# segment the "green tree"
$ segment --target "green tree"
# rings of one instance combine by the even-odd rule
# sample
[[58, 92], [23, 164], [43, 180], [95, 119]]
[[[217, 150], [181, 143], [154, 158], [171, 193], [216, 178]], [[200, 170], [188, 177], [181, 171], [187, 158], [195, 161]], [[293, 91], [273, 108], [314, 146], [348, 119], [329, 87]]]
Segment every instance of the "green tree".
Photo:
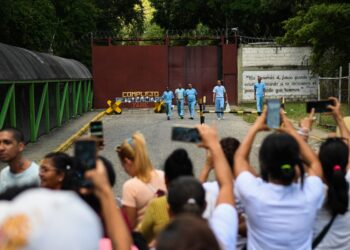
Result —
[[11, 1], [1, 0], [0, 3], [1, 6], [0, 11], [0, 36], [1, 42], [27, 48], [34, 50], [47, 52], [49, 48], [51, 39], [53, 34], [53, 27], [55, 23], [55, 16], [53, 4], [46, 0], [37, 0], [33, 1], [23, 0]]
[[347, 68], [347, 64], [350, 60], [350, 4], [342, 3], [336, 3], [334, 4], [317, 4], [312, 6], [306, 11], [301, 11], [294, 17], [284, 22], [284, 27], [286, 31], [285, 35], [277, 40], [281, 43], [297, 45], [309, 45], [313, 47], [312, 62], [312, 68], [314, 72], [323, 75], [332, 75], [341, 66], [346, 69]]

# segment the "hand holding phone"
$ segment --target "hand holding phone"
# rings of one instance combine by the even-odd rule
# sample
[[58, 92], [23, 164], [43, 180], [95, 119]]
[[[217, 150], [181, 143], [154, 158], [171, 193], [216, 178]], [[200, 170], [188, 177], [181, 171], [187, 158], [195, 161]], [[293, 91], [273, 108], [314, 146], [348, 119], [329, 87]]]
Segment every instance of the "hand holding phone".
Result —
[[85, 139], [87, 140], [79, 140], [75, 142], [74, 153], [75, 166], [75, 170], [77, 175], [77, 181], [79, 186], [83, 186], [87, 184], [84, 178], [85, 171], [95, 168], [96, 162], [97, 152], [97, 148], [96, 141], [94, 140], [89, 140]]
[[172, 127], [172, 130], [171, 139], [175, 141], [179, 141], [193, 143], [197, 143], [201, 142], [201, 138], [198, 130], [197, 129], [197, 128], [192, 127], [188, 127], [175, 125], [175, 126]]
[[319, 101], [308, 101], [306, 104], [306, 112], [308, 113], [312, 112], [311, 111], [313, 107], [315, 109], [315, 113], [321, 113], [332, 112], [332, 110], [327, 107], [330, 106], [334, 106], [335, 104], [334, 100], [323, 100]]
[[280, 107], [281, 109], [280, 99], [268, 99], [267, 102], [267, 114], [266, 123], [269, 128], [275, 129], [280, 127], [280, 119], [281, 121], [280, 114]]
[[103, 147], [104, 146], [103, 129], [103, 125], [102, 121], [94, 121], [90, 123], [90, 135], [96, 137], [98, 140], [98, 145], [99, 147]]

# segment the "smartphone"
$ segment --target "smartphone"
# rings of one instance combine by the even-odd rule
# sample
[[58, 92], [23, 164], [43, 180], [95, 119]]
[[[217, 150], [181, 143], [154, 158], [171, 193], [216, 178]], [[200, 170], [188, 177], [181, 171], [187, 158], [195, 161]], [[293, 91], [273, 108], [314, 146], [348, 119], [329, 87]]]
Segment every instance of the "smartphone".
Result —
[[281, 106], [280, 99], [268, 99], [267, 102], [267, 114], [266, 123], [269, 128], [271, 128], [275, 129], [280, 127], [280, 110]]
[[330, 105], [335, 105], [333, 100], [322, 100], [320, 101], [310, 101], [306, 102], [306, 112], [309, 113], [310, 113], [312, 108], [316, 109], [315, 110], [315, 113], [320, 113], [331, 112], [331, 109], [327, 108]]
[[192, 127], [188, 127], [175, 125], [172, 128], [171, 139], [175, 141], [179, 141], [193, 143], [197, 143], [201, 142], [201, 138], [199, 132], [196, 128]]
[[99, 146], [103, 146], [103, 126], [102, 121], [94, 121], [90, 123], [90, 135], [95, 137], [99, 140], [98, 141]]
[[88, 170], [95, 168], [97, 153], [97, 148], [96, 141], [92, 140], [79, 140], [75, 142], [74, 149], [74, 157], [75, 165], [74, 163], [77, 180], [77, 184], [80, 186], [89, 186], [90, 183], [85, 180], [84, 177], [85, 172]]

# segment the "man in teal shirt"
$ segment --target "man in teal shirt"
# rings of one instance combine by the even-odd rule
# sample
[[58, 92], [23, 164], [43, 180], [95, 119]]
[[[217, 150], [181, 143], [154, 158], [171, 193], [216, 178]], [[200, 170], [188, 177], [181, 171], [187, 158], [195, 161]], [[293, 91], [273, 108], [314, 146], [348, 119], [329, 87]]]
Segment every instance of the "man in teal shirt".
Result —
[[170, 120], [172, 115], [172, 100], [174, 97], [173, 93], [170, 89], [169, 91], [169, 87], [166, 87], [166, 89], [163, 93], [162, 98], [164, 100], [166, 107], [167, 120]]
[[265, 93], [265, 83], [260, 81], [263, 79], [259, 76], [258, 77], [258, 83], [257, 81], [254, 85], [254, 100], [256, 100], [257, 111], [259, 116], [261, 115], [264, 101]]
[[190, 117], [190, 119], [194, 120], [195, 108], [197, 96], [197, 92], [196, 89], [192, 88], [192, 84], [188, 84], [188, 88], [185, 93], [186, 93], [187, 100], [189, 109]]

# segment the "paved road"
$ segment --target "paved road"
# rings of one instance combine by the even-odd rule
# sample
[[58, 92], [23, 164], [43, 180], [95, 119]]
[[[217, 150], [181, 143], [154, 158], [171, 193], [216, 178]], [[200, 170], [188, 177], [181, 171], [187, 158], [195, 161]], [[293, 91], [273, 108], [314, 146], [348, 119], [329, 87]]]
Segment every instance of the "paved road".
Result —
[[[194, 125], [199, 123], [199, 119], [192, 120], [186, 119], [182, 120], [175, 118], [167, 122], [165, 114], [156, 114], [150, 111], [128, 111], [119, 116], [106, 116], [103, 118], [105, 134], [105, 141], [106, 147], [101, 153], [111, 160], [115, 165], [117, 173], [117, 184], [115, 188], [116, 193], [120, 196], [121, 187], [123, 183], [128, 177], [123, 171], [117, 155], [114, 151], [114, 147], [120, 144], [125, 139], [131, 136], [132, 133], [136, 131], [143, 133], [146, 139], [150, 156], [153, 163], [156, 168], [163, 168], [164, 161], [171, 152], [178, 148], [183, 148], [187, 150], [194, 164], [197, 175], [205, 161], [205, 150], [196, 146], [195, 144], [170, 141], [171, 130], [172, 124]], [[232, 136], [241, 140], [250, 126], [239, 117], [232, 114], [225, 116], [225, 120], [217, 121], [215, 114], [208, 114], [206, 117], [206, 123], [215, 125], [218, 129], [220, 137]], [[258, 136], [252, 152], [252, 161], [256, 166], [257, 160], [257, 154], [262, 136], [262, 134]]]
[[[164, 161], [171, 152], [178, 148], [185, 148], [188, 152], [194, 164], [196, 174], [198, 174], [205, 160], [205, 151], [195, 145], [190, 143], [174, 142], [170, 140], [171, 128], [173, 124], [194, 125], [199, 123], [198, 117], [194, 120], [189, 120], [187, 116], [184, 120], [176, 118], [170, 121], [166, 120], [165, 114], [156, 114], [151, 110], [131, 110], [124, 111], [122, 115], [103, 116], [105, 139], [105, 149], [100, 152], [114, 163], [117, 174], [117, 183], [114, 188], [117, 195], [121, 195], [121, 189], [122, 185], [129, 177], [124, 173], [116, 153], [114, 151], [115, 146], [119, 145], [125, 139], [131, 136], [133, 132], [138, 131], [144, 134], [146, 139], [150, 156], [155, 167], [162, 169]], [[29, 158], [38, 162], [47, 153], [53, 150], [57, 147], [92, 119], [99, 111], [88, 113], [78, 119], [74, 120], [60, 128], [55, 130], [49, 135], [42, 136], [37, 143], [28, 144], [26, 150], [25, 155]], [[241, 117], [231, 114], [227, 114], [224, 120], [216, 121], [216, 114], [206, 114], [206, 123], [217, 126], [220, 137], [234, 136], [241, 141], [244, 137], [251, 125], [243, 121]], [[266, 131], [258, 134], [251, 153], [251, 162], [253, 166], [258, 166], [258, 153], [262, 139], [266, 136]], [[311, 140], [312, 147], [317, 148], [320, 143], [316, 140]], [[317, 136], [326, 133], [318, 131]], [[68, 149], [67, 153], [72, 154], [72, 149]]]

